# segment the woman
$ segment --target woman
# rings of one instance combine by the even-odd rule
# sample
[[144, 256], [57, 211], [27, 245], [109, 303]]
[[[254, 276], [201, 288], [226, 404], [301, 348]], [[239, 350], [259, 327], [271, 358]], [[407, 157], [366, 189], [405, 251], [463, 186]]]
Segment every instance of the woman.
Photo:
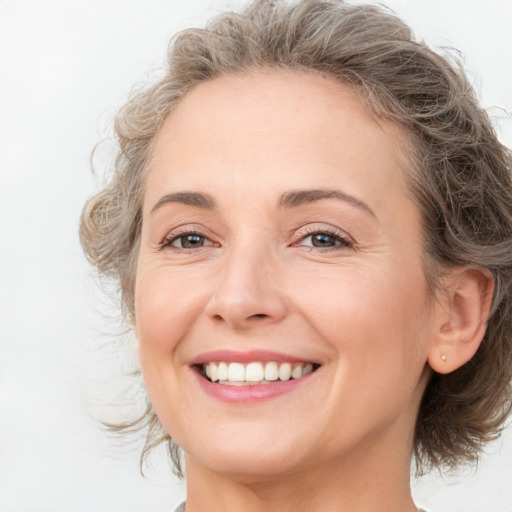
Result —
[[225, 13], [204, 29], [180, 33], [170, 50], [168, 75], [124, 106], [116, 121], [120, 150], [112, 182], [85, 205], [81, 227], [82, 244], [91, 262], [102, 272], [119, 280], [123, 304], [138, 337], [140, 363], [150, 403], [145, 416], [125, 426], [149, 426], [147, 449], [167, 440], [177, 471], [181, 471], [179, 447], [183, 450], [187, 476], [187, 512], [227, 510], [417, 511], [408, 484], [412, 457], [421, 471], [476, 461], [483, 444], [497, 436], [511, 409], [512, 341], [509, 291], [511, 286], [512, 192], [509, 151], [500, 143], [459, 67], [412, 40], [410, 30], [394, 16], [373, 6], [350, 6], [341, 2], [302, 1], [296, 4], [257, 1], [240, 14]]

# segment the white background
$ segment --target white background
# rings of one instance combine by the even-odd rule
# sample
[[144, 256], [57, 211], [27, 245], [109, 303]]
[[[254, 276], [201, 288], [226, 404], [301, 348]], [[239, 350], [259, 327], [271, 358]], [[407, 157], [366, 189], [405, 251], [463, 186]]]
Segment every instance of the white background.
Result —
[[[123, 445], [106, 437], [92, 418], [107, 411], [126, 381], [117, 376], [133, 364], [133, 353], [121, 362], [116, 354], [118, 324], [105, 316], [113, 313], [104, 303], [80, 250], [77, 234], [78, 219], [82, 204], [98, 185], [90, 171], [89, 155], [93, 145], [111, 134], [111, 120], [118, 107], [125, 101], [133, 85], [159, 73], [170, 36], [181, 28], [202, 24], [206, 18], [238, 2], [223, 0], [168, 1], [156, 0], [95, 0], [79, 1], [3, 0], [0, 4], [1, 69], [0, 262], [0, 512], [143, 512], [170, 511], [184, 494], [184, 486], [171, 476], [162, 457], [157, 457], [145, 480], [138, 472], [138, 444]], [[451, 0], [390, 0], [388, 4], [414, 28], [418, 36], [435, 46], [455, 46], [464, 52], [468, 69], [486, 107], [501, 107], [512, 111], [512, 0], [463, 1]], [[419, 503], [434, 512], [512, 512], [512, 428], [501, 439], [491, 447], [477, 470], [448, 479], [427, 478], [413, 489]], [[496, 109], [503, 140], [512, 147], [512, 122]], [[95, 161], [101, 174], [113, 154], [111, 145], [103, 144]]]

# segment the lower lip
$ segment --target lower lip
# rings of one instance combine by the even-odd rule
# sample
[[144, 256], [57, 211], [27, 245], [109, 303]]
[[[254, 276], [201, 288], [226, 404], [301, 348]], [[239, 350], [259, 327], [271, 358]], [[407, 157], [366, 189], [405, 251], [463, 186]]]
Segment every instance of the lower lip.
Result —
[[270, 383], [258, 385], [238, 386], [225, 385], [211, 382], [200, 375], [197, 371], [193, 371], [202, 389], [209, 395], [217, 399], [225, 402], [241, 404], [249, 404], [268, 400], [291, 392], [297, 389], [309, 381], [318, 370], [298, 379], [293, 379], [286, 381], [274, 381]]

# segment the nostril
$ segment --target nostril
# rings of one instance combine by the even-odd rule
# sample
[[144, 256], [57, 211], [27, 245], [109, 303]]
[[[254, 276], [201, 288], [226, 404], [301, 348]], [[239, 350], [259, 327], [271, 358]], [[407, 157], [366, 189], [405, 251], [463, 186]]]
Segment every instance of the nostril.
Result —
[[255, 314], [253, 315], [252, 315], [248, 318], [265, 318], [269, 315], [263, 314]]

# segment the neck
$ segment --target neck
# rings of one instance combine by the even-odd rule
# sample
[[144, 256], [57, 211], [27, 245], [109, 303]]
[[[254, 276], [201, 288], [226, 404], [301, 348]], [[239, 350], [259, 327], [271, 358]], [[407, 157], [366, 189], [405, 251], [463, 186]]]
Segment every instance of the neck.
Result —
[[221, 474], [211, 471], [190, 456], [186, 456], [187, 480], [187, 512], [224, 512], [228, 510], [242, 510], [246, 512], [309, 512], [313, 510], [321, 510], [325, 512], [374, 512], [417, 512], [410, 490], [409, 456], [404, 456], [402, 464], [396, 464], [397, 454], [380, 454], [377, 458], [368, 452], [368, 457], [359, 458], [348, 456], [344, 461], [328, 465], [308, 466], [306, 470], [283, 475], [263, 476], [258, 478], [241, 475], [231, 475]]

